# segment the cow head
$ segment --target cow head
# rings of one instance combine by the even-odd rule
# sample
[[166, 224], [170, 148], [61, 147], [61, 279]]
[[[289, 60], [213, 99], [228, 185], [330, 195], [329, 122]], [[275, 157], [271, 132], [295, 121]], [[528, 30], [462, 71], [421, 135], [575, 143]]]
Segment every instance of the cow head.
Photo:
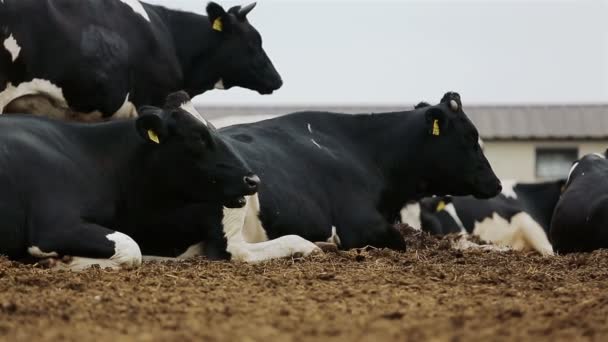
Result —
[[259, 178], [251, 172], [239, 155], [227, 144], [214, 127], [199, 114], [190, 102], [188, 95], [183, 91], [169, 95], [164, 109], [145, 106], [139, 109], [140, 116], [136, 121], [136, 126], [140, 135], [147, 143], [144, 148], [144, 171], [151, 186], [157, 187], [156, 192], [166, 194], [172, 198], [192, 202], [221, 201], [226, 207], [242, 207], [245, 203], [244, 196], [255, 194], [259, 183]]
[[[605, 170], [608, 165], [606, 161], [608, 157], [608, 149], [603, 154], [597, 153], [588, 154], [577, 160], [573, 163], [568, 175], [568, 177], [562, 189], [562, 192], [566, 190], [575, 180], [586, 173], [592, 172], [594, 171]], [[602, 171], [599, 173], [603, 173]]]
[[220, 42], [215, 52], [216, 65], [219, 69], [213, 71], [219, 73], [220, 80], [215, 88], [226, 89], [235, 86], [242, 87], [257, 91], [261, 94], [270, 94], [282, 86], [282, 79], [264, 50], [262, 46], [262, 39], [260, 33], [247, 21], [247, 15], [255, 6], [255, 2], [245, 7], [237, 6], [230, 8], [227, 13], [218, 3], [210, 2], [207, 7], [207, 12], [214, 34], [218, 36]]
[[501, 183], [493, 171], [480, 146], [478, 131], [463, 111], [459, 94], [451, 92], [445, 94], [437, 106], [422, 106], [416, 110], [424, 112], [426, 141], [424, 145], [424, 163], [426, 190], [429, 194], [442, 195], [473, 195], [479, 198], [489, 198], [498, 195], [501, 190]]

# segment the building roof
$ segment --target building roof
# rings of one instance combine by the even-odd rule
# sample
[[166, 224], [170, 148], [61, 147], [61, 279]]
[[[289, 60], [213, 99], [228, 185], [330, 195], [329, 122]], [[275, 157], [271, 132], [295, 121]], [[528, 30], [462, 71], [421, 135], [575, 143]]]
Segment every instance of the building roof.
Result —
[[[469, 106], [465, 106], [465, 111], [475, 124], [484, 140], [520, 140], [595, 139], [608, 139], [608, 104], [602, 105], [529, 105], [517, 106], [513, 105], [493, 106]], [[345, 113], [374, 113], [406, 110], [411, 109], [414, 105], [392, 106], [305, 106], [281, 105], [279, 106], [198, 106], [199, 110], [213, 122], [220, 126], [244, 122], [250, 122], [294, 112], [306, 110], [315, 110]]]

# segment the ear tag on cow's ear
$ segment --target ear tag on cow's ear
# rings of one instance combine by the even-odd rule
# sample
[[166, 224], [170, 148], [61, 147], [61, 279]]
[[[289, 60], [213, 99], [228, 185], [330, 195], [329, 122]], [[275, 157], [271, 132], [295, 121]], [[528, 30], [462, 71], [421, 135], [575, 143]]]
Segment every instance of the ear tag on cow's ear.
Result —
[[438, 203], [436, 208], [436, 212], [439, 212], [444, 210], [446, 206], [445, 202], [443, 200]]
[[213, 22], [212, 26], [213, 30], [215, 30], [219, 32], [222, 32], [223, 30], [223, 25], [222, 21], [220, 17], [217, 17]]
[[157, 134], [152, 130], [149, 130], [147, 131], [149, 139], [157, 144], [160, 144], [160, 142]]
[[432, 135], [437, 136], [441, 135], [440, 134], [440, 130], [439, 126], [438, 119], [434, 119], [433, 122]]

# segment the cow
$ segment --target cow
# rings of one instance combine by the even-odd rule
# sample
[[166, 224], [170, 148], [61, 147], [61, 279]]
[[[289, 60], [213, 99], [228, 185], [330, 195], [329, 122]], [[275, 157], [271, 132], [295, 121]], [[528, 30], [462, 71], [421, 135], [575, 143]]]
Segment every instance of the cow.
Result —
[[[405, 251], [405, 241], [392, 224], [398, 217], [400, 209], [407, 201], [435, 194], [470, 194], [483, 198], [493, 197], [500, 192], [501, 185], [478, 144], [478, 132], [463, 111], [460, 95], [451, 92], [445, 94], [439, 104], [410, 111], [376, 114], [353, 115], [322, 112], [301, 112], [253, 123], [225, 127], [219, 130], [262, 181], [257, 195], [247, 196], [247, 206], [223, 211], [222, 226], [228, 243], [265, 243], [269, 240], [294, 235], [316, 242], [330, 240], [345, 250], [369, 245]], [[196, 222], [193, 218], [205, 209], [200, 207], [180, 216], [185, 226]], [[269, 248], [264, 252], [273, 254], [278, 251]], [[256, 261], [253, 257], [244, 256], [247, 260]]]
[[597, 249], [608, 248], [608, 184], [606, 180], [608, 175], [608, 162], [606, 158], [608, 151], [603, 154], [597, 153], [586, 155], [574, 163], [570, 171], [564, 191], [555, 208], [550, 227], [550, 238], [556, 251], [560, 253], [589, 252]]
[[411, 226], [436, 235], [444, 235], [454, 233], [472, 234], [479, 237], [483, 240], [502, 246], [508, 246], [516, 250], [534, 250], [543, 255], [554, 255], [553, 248], [548, 238], [548, 233], [553, 212], [566, 180], [561, 180], [533, 183], [519, 183], [509, 180], [502, 180], [503, 189], [501, 194], [491, 199], [478, 199], [471, 196], [443, 196], [426, 198], [420, 201], [407, 204], [401, 211], [401, 221]]
[[[145, 230], [147, 224], [194, 203], [228, 210], [245, 206], [245, 197], [258, 191], [259, 179], [220, 134], [195, 110], [184, 91], [169, 95], [164, 108], [141, 106], [139, 118], [92, 124], [66, 122], [33, 116], [9, 115], [0, 117], [0, 184], [2, 191], [0, 198], [0, 254], [15, 259], [44, 259], [55, 267], [80, 270], [91, 265], [115, 268], [137, 267], [141, 262], [142, 254], [153, 250], [161, 242], [168, 248], [187, 252], [188, 247], [214, 234], [203, 230], [184, 232], [166, 225], [160, 230]], [[289, 237], [262, 245], [244, 246], [225, 242], [225, 236], [217, 237], [224, 249], [232, 250], [235, 261], [244, 253], [254, 254], [273, 243], [289, 247], [287, 256], [296, 253], [306, 255], [318, 250], [317, 246], [300, 238]]]
[[0, 113], [25, 113], [45, 115], [68, 120], [90, 121], [137, 116], [137, 107], [144, 105], [160, 106], [169, 93], [183, 89], [192, 97], [214, 88], [223, 89], [240, 86], [268, 94], [281, 87], [282, 80], [263, 48], [261, 36], [246, 18], [255, 5], [235, 6], [226, 11], [218, 4], [211, 2], [206, 6], [207, 16], [175, 10], [134, 0], [5, 0], [0, 2], [0, 100]]

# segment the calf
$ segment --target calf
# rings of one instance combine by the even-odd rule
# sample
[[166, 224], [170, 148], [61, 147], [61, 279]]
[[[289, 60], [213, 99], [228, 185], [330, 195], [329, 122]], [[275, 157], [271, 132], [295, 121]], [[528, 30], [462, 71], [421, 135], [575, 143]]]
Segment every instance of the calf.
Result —
[[426, 198], [419, 202], [411, 203], [404, 207], [401, 213], [402, 222], [436, 235], [442, 235], [452, 233], [468, 233], [479, 237], [483, 240], [501, 245], [509, 246], [517, 250], [535, 250], [544, 255], [553, 255], [553, 249], [547, 237], [553, 211], [561, 193], [565, 180], [554, 181], [530, 184], [507, 181], [503, 181], [504, 188], [501, 194], [491, 199], [477, 199], [471, 196], [459, 197], [440, 197]]
[[560, 253], [587, 252], [602, 248], [608, 248], [608, 161], [606, 157], [608, 151], [603, 154], [589, 154], [574, 163], [571, 170], [563, 193], [556, 206], [554, 214], [551, 222], [550, 237], [556, 251]]
[[[212, 228], [184, 232], [167, 224], [156, 230], [146, 229], [149, 222], [166, 219], [167, 215], [194, 203], [210, 208], [218, 208], [228, 210], [246, 205], [244, 197], [257, 191], [259, 180], [212, 126], [194, 110], [184, 92], [169, 95], [165, 108], [140, 107], [141, 115], [135, 120], [125, 120], [89, 125], [62, 122], [28, 116], [13, 115], [0, 117], [0, 184], [2, 191], [0, 198], [0, 254], [17, 259], [28, 257], [56, 260], [70, 255], [66, 262], [56, 262], [55, 266], [79, 270], [93, 264], [116, 268], [137, 266], [141, 261], [141, 250], [154, 252], [161, 241], [166, 249], [185, 251], [188, 246], [205, 239], [226, 245], [224, 236], [217, 236]], [[313, 244], [295, 246], [290, 252], [310, 253], [317, 248]], [[220, 248], [235, 250], [241, 246], [229, 245]], [[290, 239], [298, 243], [304, 240]]]
[[392, 226], [405, 202], [434, 194], [471, 194], [483, 198], [493, 197], [500, 191], [501, 186], [478, 144], [478, 132], [463, 111], [460, 96], [456, 93], [446, 93], [438, 105], [402, 112], [353, 115], [317, 112], [302, 112], [260, 122], [228, 127], [219, 131], [243, 157], [263, 182], [258, 195], [251, 196], [245, 208], [233, 210], [230, 214], [232, 224], [227, 229], [246, 241], [257, 242], [292, 234], [300, 236], [311, 241], [323, 241], [330, 237], [346, 249], [370, 245], [404, 250], [405, 243], [398, 231]]
[[90, 121], [102, 118], [135, 116], [137, 105], [162, 105], [162, 100], [171, 92], [183, 89], [192, 97], [214, 88], [227, 89], [235, 85], [255, 90], [262, 94], [269, 94], [282, 86], [282, 80], [263, 49], [260, 35], [246, 18], [255, 5], [233, 7], [227, 11], [213, 1], [207, 5], [207, 16], [170, 9], [133, 0], [76, 1], [72, 0], [0, 0], [0, 82], [0, 113], [27, 113], [51, 116], [58, 118]]

